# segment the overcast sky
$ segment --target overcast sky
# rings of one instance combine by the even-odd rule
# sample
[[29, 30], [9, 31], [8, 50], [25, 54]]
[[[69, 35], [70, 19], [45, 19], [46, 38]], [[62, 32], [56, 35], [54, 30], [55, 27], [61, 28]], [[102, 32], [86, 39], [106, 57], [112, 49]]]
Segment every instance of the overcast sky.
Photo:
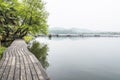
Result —
[[112, 31], [120, 31], [120, 0], [45, 0], [46, 4], [46, 9], [49, 13], [50, 14], [48, 19], [48, 23], [50, 27], [58, 27], [73, 28], [71, 27], [78, 28], [82, 28], [94, 30]]

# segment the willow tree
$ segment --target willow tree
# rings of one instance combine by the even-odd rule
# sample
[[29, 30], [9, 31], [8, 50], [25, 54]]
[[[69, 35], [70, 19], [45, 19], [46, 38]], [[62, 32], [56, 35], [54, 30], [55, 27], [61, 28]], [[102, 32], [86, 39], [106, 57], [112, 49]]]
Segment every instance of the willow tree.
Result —
[[47, 29], [48, 27], [47, 22], [47, 18], [48, 14], [45, 10], [44, 2], [41, 0], [0, 0], [0, 33], [2, 36], [4, 40], [9, 39], [14, 40], [12, 39], [18, 38], [22, 38], [27, 35], [31, 35], [35, 36], [33, 35], [43, 34], [47, 34]]

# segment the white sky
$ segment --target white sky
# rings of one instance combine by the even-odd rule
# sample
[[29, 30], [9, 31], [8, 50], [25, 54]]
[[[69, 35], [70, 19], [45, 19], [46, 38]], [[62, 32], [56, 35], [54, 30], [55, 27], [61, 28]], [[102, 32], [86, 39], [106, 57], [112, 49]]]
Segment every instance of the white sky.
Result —
[[49, 13], [50, 14], [48, 19], [48, 23], [50, 27], [58, 27], [73, 28], [71, 27], [78, 28], [83, 28], [93, 30], [111, 31], [120, 31], [120, 0], [45, 0], [46, 4], [46, 8]]

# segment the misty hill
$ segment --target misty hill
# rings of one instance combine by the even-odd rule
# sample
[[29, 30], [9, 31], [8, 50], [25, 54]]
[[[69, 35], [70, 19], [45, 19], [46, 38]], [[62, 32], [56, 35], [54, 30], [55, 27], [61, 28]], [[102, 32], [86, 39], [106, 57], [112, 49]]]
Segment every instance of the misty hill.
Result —
[[93, 32], [93, 31], [86, 29], [73, 28], [67, 29], [60, 27], [55, 27], [53, 28], [49, 28], [49, 34], [74, 34], [87, 33]]

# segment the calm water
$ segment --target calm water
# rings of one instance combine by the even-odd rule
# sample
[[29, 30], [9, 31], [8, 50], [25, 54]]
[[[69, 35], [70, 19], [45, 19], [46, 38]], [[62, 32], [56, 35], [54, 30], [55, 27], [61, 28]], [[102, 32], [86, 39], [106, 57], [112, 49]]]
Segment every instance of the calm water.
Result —
[[48, 56], [49, 67], [47, 68], [47, 72], [51, 79], [52, 80], [120, 80], [120, 38], [62, 38], [53, 38], [50, 40], [46, 38], [37, 38], [36, 40], [40, 42], [48, 44], [49, 49], [47, 58]]

